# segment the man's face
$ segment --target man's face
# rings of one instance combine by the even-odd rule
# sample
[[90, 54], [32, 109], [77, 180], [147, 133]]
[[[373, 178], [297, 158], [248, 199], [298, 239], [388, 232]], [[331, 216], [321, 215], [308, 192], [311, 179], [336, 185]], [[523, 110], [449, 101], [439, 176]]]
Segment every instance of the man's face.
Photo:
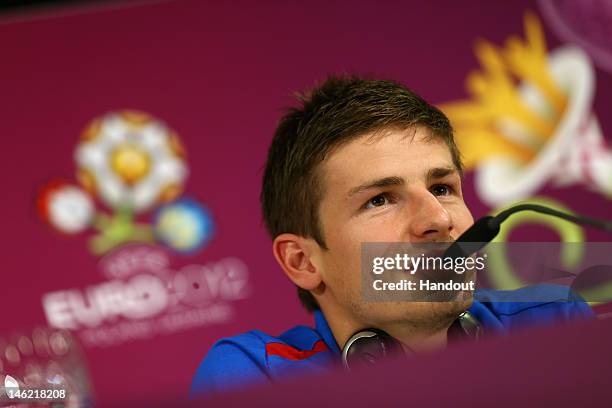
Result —
[[410, 322], [417, 325], [426, 325], [449, 316], [456, 315], [466, 308], [466, 304], [438, 302], [366, 302], [361, 293], [361, 242], [408, 242], [413, 243], [453, 241], [474, 222], [463, 200], [460, 175], [455, 167], [448, 146], [439, 138], [428, 138], [429, 132], [425, 127], [404, 130], [388, 130], [374, 137], [365, 135], [335, 149], [321, 165], [319, 175], [322, 181], [323, 195], [319, 210], [324, 239], [329, 249], [318, 251], [315, 261], [325, 284], [326, 296], [342, 314], [365, 326], [383, 327], [390, 323]]

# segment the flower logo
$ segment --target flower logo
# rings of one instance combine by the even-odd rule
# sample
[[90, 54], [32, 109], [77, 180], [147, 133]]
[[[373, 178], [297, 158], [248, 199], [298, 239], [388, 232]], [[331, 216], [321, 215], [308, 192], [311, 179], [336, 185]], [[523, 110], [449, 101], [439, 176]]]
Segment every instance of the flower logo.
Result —
[[[79, 186], [63, 180], [53, 180], [40, 189], [37, 199], [38, 215], [55, 230], [65, 234], [74, 234], [93, 228], [99, 232], [90, 239], [90, 249], [99, 256], [122, 244], [130, 242], [159, 242], [179, 252], [191, 253], [204, 246], [209, 240], [214, 229], [212, 219], [208, 211], [194, 200], [180, 198], [188, 173], [185, 151], [177, 134], [162, 122], [143, 112], [123, 111], [109, 113], [92, 121], [85, 129], [76, 148], [74, 156], [77, 166], [76, 178]], [[159, 207], [152, 225], [135, 222], [134, 216], [155, 209]], [[111, 210], [111, 214], [96, 209], [94, 197]]]
[[112, 113], [93, 121], [84, 132], [76, 149], [75, 158], [78, 166], [77, 179], [90, 193], [95, 194], [107, 205], [112, 208], [127, 207], [134, 211], [139, 212], [146, 210], [156, 203], [171, 201], [180, 195], [187, 173], [184, 150], [176, 134], [162, 123], [143, 113], [128, 111], [117, 113]]

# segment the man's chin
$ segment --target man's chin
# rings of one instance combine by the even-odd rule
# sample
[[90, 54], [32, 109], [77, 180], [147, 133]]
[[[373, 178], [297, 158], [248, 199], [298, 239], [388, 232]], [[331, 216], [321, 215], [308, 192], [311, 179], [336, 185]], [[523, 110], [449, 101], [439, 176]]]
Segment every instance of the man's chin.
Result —
[[438, 328], [444, 327], [450, 325], [457, 317], [471, 306], [473, 299], [473, 295], [470, 291], [465, 293], [457, 292], [462, 293], [451, 300], [447, 301], [407, 301], [377, 302], [374, 310], [370, 310], [370, 315], [368, 320], [395, 324], [404, 323], [412, 326]]
[[473, 297], [464, 298], [463, 296], [450, 301], [440, 302], [429, 302], [429, 305], [424, 308], [426, 311], [423, 313], [421, 322], [428, 326], [427, 320], [429, 320], [431, 325], [443, 327], [449, 325], [471, 306]]

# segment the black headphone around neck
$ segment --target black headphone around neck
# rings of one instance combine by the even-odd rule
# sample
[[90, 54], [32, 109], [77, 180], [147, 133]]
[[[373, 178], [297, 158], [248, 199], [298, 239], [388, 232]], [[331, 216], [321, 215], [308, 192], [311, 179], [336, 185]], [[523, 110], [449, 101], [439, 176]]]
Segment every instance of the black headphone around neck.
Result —
[[[342, 353], [342, 362], [345, 368], [349, 370], [359, 366], [373, 366], [377, 363], [392, 356], [402, 355], [406, 356], [403, 345], [397, 340], [381, 329], [369, 328], [359, 331], [350, 337], [343, 348]], [[466, 338], [474, 340], [478, 340], [482, 335], [483, 331], [481, 324], [474, 316], [467, 311], [465, 311], [455, 320], [448, 330], [448, 338]]]

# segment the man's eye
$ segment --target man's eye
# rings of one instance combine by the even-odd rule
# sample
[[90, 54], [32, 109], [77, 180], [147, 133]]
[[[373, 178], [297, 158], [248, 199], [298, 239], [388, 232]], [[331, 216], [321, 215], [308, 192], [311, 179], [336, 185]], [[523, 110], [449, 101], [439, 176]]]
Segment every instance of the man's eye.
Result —
[[450, 186], [443, 184], [437, 184], [439, 185], [434, 185], [431, 189], [432, 194], [436, 196], [444, 196], [449, 195], [451, 194], [453, 190]]
[[365, 208], [368, 209], [382, 206], [388, 203], [388, 198], [385, 194], [381, 194], [372, 198], [365, 204]]

